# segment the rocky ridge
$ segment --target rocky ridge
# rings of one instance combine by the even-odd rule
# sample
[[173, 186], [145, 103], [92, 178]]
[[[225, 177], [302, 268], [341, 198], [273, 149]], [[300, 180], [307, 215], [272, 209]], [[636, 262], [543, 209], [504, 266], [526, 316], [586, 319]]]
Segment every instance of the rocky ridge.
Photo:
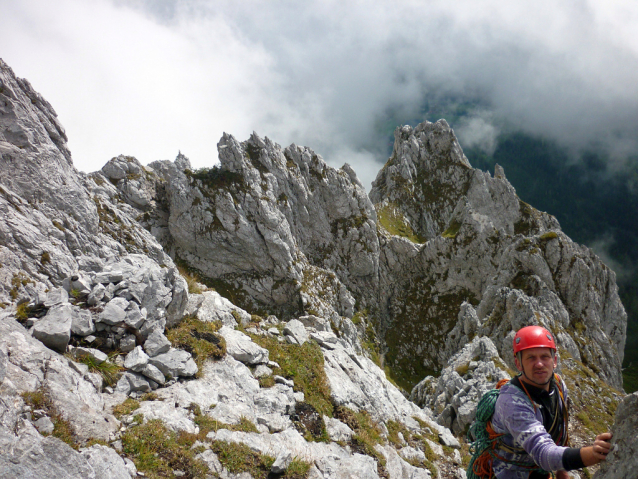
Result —
[[[492, 175], [472, 169], [445, 121], [396, 129], [394, 153], [377, 177], [369, 196], [348, 164], [336, 171], [309, 148], [292, 145], [286, 148], [254, 134], [244, 143], [225, 133], [218, 145], [221, 166], [194, 172], [185, 156], [144, 166], [132, 157], [115, 157], [99, 171], [86, 176], [73, 168], [64, 133], [51, 106], [0, 62], [0, 212], [0, 299], [5, 309], [0, 318], [0, 465], [20, 477], [42, 477], [43, 471], [56, 471], [56, 477], [101, 477], [101, 463], [113, 478], [136, 474], [131, 448], [137, 431], [162, 427], [169, 434], [191, 434], [193, 462], [168, 464], [175, 475], [204, 471], [212, 477], [249, 477], [221, 461], [229, 448], [244, 445], [261, 457], [272, 456], [271, 472], [288, 473], [303, 462], [307, 477], [463, 477], [459, 444], [449, 430], [460, 435], [472, 420], [477, 399], [499, 379], [513, 374], [509, 347], [514, 329], [535, 322], [553, 330], [559, 342], [563, 373], [576, 384], [573, 395], [581, 412], [590, 411], [601, 399], [609, 410], [619, 401], [626, 318], [616, 290], [615, 275], [591, 251], [568, 240], [554, 218], [520, 201], [500, 168]], [[189, 328], [186, 335], [217, 346], [218, 359], [205, 361], [176, 332], [189, 321], [215, 326], [212, 333]], [[324, 393], [312, 390], [292, 359], [299, 352], [321, 365], [314, 382], [326, 381]], [[56, 438], [62, 425], [70, 426], [74, 445], [98, 438], [106, 443], [75, 450]], [[123, 368], [109, 386], [95, 363]], [[577, 415], [576, 428], [589, 435], [587, 422], [611, 419]], [[175, 262], [207, 284], [187, 283], [178, 273]], [[382, 366], [405, 390], [415, 384], [410, 401], [387, 378]], [[51, 461], [51, 450], [64, 460]]]

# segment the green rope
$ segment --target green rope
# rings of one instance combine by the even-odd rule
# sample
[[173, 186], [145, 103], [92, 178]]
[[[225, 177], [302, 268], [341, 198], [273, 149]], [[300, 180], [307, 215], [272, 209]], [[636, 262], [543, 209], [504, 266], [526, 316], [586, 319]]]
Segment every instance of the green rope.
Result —
[[[472, 456], [466, 472], [467, 479], [485, 479], [474, 474], [474, 463], [486, 450], [494, 458], [494, 450], [499, 438], [490, 439], [487, 429], [487, 424], [493, 416], [495, 405], [500, 393], [500, 389], [493, 389], [484, 394], [477, 405], [476, 417], [474, 422], [469, 429], [467, 435], [467, 441], [470, 443], [469, 450]], [[524, 462], [516, 461], [510, 461], [511, 463], [522, 467], [529, 468], [529, 464]], [[535, 470], [541, 472], [548, 472], [538, 467], [529, 470]]]
[[491, 418], [494, 412], [495, 405], [498, 398], [500, 390], [496, 389], [492, 389], [482, 396], [477, 406], [475, 421], [469, 429], [467, 435], [467, 439], [470, 444], [469, 450], [472, 456], [466, 472], [467, 479], [482, 479], [474, 473], [473, 466], [476, 459], [483, 454], [484, 450], [490, 450], [490, 455], [494, 442], [498, 439], [490, 439], [487, 430], [487, 423]]

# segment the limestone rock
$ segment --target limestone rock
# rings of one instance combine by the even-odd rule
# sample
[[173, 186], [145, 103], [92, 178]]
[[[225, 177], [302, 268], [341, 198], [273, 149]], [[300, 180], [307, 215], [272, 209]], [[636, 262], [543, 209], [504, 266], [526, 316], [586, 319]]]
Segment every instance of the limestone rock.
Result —
[[594, 479], [619, 479], [632, 477], [636, 472], [638, 465], [638, 439], [636, 432], [638, 429], [638, 391], [625, 397], [616, 410], [615, 423], [611, 431], [613, 435], [612, 442], [612, 449], [607, 458], [601, 465], [600, 470], [594, 475]]
[[247, 335], [225, 326], [220, 329], [219, 334], [225, 338], [227, 353], [237, 360], [251, 365], [267, 363], [268, 361], [269, 351], [255, 344]]
[[495, 345], [488, 337], [476, 337], [460, 351], [450, 359], [449, 364], [442, 372], [438, 379], [428, 376], [413, 388], [410, 398], [415, 403], [433, 410], [437, 417], [438, 423], [460, 434], [474, 421], [476, 406], [481, 397], [489, 390], [493, 388], [500, 379], [510, 379], [508, 368], [500, 357]]
[[292, 461], [292, 454], [288, 451], [283, 451], [277, 455], [276, 459], [271, 468], [271, 472], [274, 474], [281, 474], [286, 471], [286, 470]]
[[341, 441], [347, 442], [351, 439], [354, 433], [348, 426], [337, 419], [331, 418], [325, 415], [323, 418], [325, 425], [327, 434], [332, 441], [340, 442]]
[[164, 375], [158, 368], [151, 364], [146, 364], [140, 371], [142, 375], [143, 375], [161, 385], [165, 384], [166, 380]]
[[149, 359], [148, 362], [159, 369], [165, 376], [176, 378], [180, 376], [187, 377], [195, 375], [198, 371], [198, 367], [193, 360], [191, 354], [185, 351], [176, 349], [170, 349], [168, 352], [155, 356]]
[[389, 445], [384, 447], [378, 445], [374, 447], [376, 451], [383, 455], [386, 460], [386, 469], [389, 475], [390, 479], [430, 479], [431, 475], [427, 469], [418, 468], [408, 463]]
[[123, 459], [111, 448], [98, 444], [85, 449], [81, 450], [81, 454], [91, 466], [95, 472], [95, 479], [130, 479], [129, 472]]
[[93, 348], [75, 347], [72, 351], [73, 356], [79, 359], [83, 357], [90, 357], [96, 364], [100, 364], [108, 360], [108, 356], [101, 351]]
[[132, 371], [141, 372], [148, 363], [149, 361], [149, 357], [143, 350], [141, 346], [138, 346], [131, 351], [131, 352], [127, 354], [124, 364], [124, 367]]
[[165, 353], [170, 349], [171, 345], [170, 341], [158, 330], [156, 330], [151, 333], [147, 339], [144, 344], [144, 349], [147, 354], [152, 357]]
[[122, 298], [116, 297], [109, 301], [102, 312], [99, 317], [99, 321], [108, 325], [117, 325], [124, 322], [126, 315], [126, 309], [128, 306], [128, 301]]
[[45, 416], [46, 417], [39, 418], [38, 420], [34, 421], [34, 425], [42, 435], [50, 435], [54, 430], [54, 425], [49, 418]]
[[81, 336], [86, 336], [90, 335], [95, 332], [96, 329], [94, 323], [93, 318], [90, 312], [85, 310], [73, 309], [72, 315], [72, 319], [71, 332], [76, 335]]
[[224, 298], [215, 291], [207, 291], [201, 294], [202, 299], [198, 306], [194, 308], [197, 318], [205, 322], [217, 321], [221, 321], [223, 325], [233, 328], [237, 325], [238, 318], [241, 323], [245, 325], [250, 321], [250, 315], [244, 310], [233, 305], [228, 299]]
[[298, 320], [293, 319], [287, 323], [284, 329], [284, 335], [288, 335], [293, 337], [297, 344], [301, 345], [305, 343], [308, 339], [308, 334], [302, 322]]
[[71, 331], [73, 320], [73, 313], [72, 306], [68, 303], [63, 303], [55, 306], [50, 309], [46, 315], [35, 324], [33, 332], [33, 336], [38, 339], [49, 348], [60, 352], [64, 352], [70, 339]]

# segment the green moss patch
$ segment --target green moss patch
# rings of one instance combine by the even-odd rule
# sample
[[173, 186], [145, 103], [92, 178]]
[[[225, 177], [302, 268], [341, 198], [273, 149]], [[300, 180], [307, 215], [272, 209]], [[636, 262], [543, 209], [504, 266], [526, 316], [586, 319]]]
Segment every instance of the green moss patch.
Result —
[[381, 466], [385, 466], [386, 462], [385, 457], [373, 448], [377, 445], [383, 445], [385, 441], [383, 440], [381, 427], [370, 416], [367, 411], [362, 410], [357, 412], [342, 406], [336, 406], [334, 413], [335, 417], [347, 425], [355, 433], [352, 438], [352, 446], [355, 451], [368, 455], [375, 458]]
[[385, 335], [385, 341], [387, 349], [385, 356], [386, 375], [407, 392], [428, 375], [436, 376], [438, 369], [442, 367], [437, 356], [437, 352], [433, 345], [445, 343], [447, 335], [456, 323], [461, 305], [466, 300], [473, 304], [479, 303], [473, 293], [464, 289], [442, 293], [431, 290], [436, 280], [429, 278], [423, 278], [415, 281], [400, 290], [392, 305], [393, 322], [389, 326]]
[[452, 239], [456, 237], [462, 225], [463, 224], [453, 218], [448, 227], [442, 234], [443, 237]]
[[188, 286], [188, 290], [190, 294], [201, 294], [203, 291], [201, 287], [201, 281], [197, 274], [192, 271], [181, 265], [178, 265], [178, 270], [180, 274], [186, 281]]
[[377, 212], [379, 224], [391, 234], [394, 235], [406, 238], [415, 243], [423, 243], [427, 240], [416, 233], [399, 209], [393, 203], [387, 203], [380, 208]]
[[234, 185], [244, 185], [244, 179], [242, 175], [238, 173], [225, 170], [220, 166], [216, 166], [211, 168], [203, 168], [195, 171], [185, 170], [184, 173], [190, 178], [194, 180], [199, 180], [203, 186], [213, 190], [220, 189], [226, 189]]

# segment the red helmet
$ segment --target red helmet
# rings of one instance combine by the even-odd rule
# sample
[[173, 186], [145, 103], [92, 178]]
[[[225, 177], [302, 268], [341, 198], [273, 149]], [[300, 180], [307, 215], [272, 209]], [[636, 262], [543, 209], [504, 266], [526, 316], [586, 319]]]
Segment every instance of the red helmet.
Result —
[[528, 326], [519, 330], [516, 334], [513, 341], [513, 348], [515, 356], [519, 352], [526, 349], [541, 347], [542, 348], [550, 348], [556, 351], [556, 344], [550, 332], [541, 326]]

